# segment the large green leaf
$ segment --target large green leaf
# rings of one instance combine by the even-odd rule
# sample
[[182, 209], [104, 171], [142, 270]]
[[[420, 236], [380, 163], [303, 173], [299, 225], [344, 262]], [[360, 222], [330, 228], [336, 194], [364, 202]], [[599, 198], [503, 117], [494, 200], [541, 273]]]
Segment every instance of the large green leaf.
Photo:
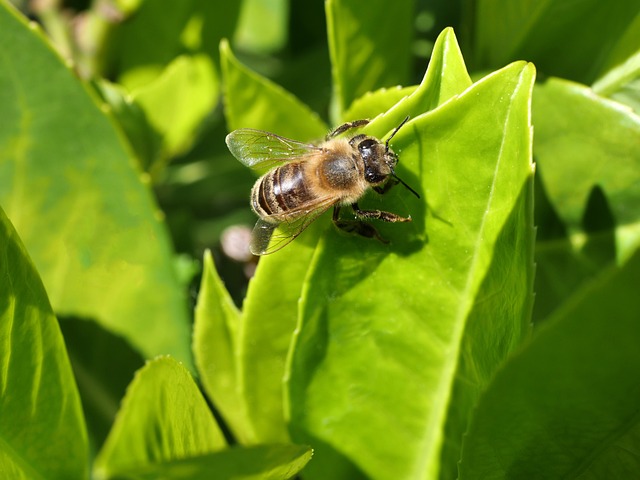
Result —
[[640, 395], [640, 326], [638, 322], [640, 271], [640, 253], [636, 252], [622, 268], [611, 265], [568, 299], [564, 306], [553, 314], [540, 329], [534, 339], [499, 372], [478, 406], [471, 428], [465, 439], [459, 479], [512, 478], [543, 479], [555, 478], [588, 479], [637, 478], [640, 474], [640, 461], [637, 450], [640, 433], [638, 406]]
[[603, 73], [636, 51], [640, 42], [640, 4], [638, 0], [626, 1], [602, 2], [598, 0], [582, 0], [571, 2], [570, 6], [563, 0], [523, 0], [516, 2], [509, 0], [479, 0], [473, 4], [474, 57], [476, 67], [485, 69], [496, 68], [510, 61], [524, 59], [534, 62], [539, 70], [547, 74], [590, 83]]
[[86, 478], [88, 473], [88, 448], [87, 435], [79, 397], [60, 330], [41, 281], [25, 249], [12, 225], [0, 208], [0, 353], [0, 470], [4, 478], [51, 479]]
[[199, 456], [131, 469], [120, 473], [119, 478], [129, 478], [137, 480], [155, 480], [159, 478], [170, 480], [174, 479], [205, 480], [284, 480], [292, 478], [304, 467], [311, 458], [313, 452], [309, 447], [293, 445], [261, 445], [252, 447], [227, 449], [212, 454]]
[[94, 473], [97, 478], [107, 478], [132, 469], [145, 468], [152, 465], [211, 453], [226, 448], [226, 441], [198, 388], [186, 369], [170, 357], [160, 357], [149, 362], [139, 371], [129, 387], [113, 427], [94, 465]]
[[328, 130], [321, 118], [291, 94], [267, 79], [251, 71], [234, 57], [227, 42], [223, 41], [220, 46], [222, 71], [225, 91], [225, 114], [229, 130], [234, 130], [240, 128], [254, 128], [269, 131], [287, 137], [302, 141], [318, 140], [326, 134]]
[[402, 87], [398, 86], [393, 88], [382, 88], [372, 92], [368, 92], [361, 97], [355, 100], [343, 116], [345, 120], [369, 119], [374, 117], [383, 112], [388, 110], [404, 98], [409, 96], [416, 90], [417, 86]]
[[206, 251], [204, 258], [204, 269], [195, 313], [194, 336], [194, 356], [199, 375], [207, 393], [228, 424], [235, 437], [243, 444], [254, 436], [247, 424], [244, 399], [240, 396], [238, 381], [238, 332], [242, 318], [240, 313], [234, 304], [217, 273], [210, 252]]
[[105, 328], [124, 336], [146, 356], [169, 352], [188, 362], [190, 358], [188, 321], [185, 302], [172, 265], [172, 249], [148, 188], [143, 182], [132, 158], [111, 122], [94, 102], [82, 85], [53, 53], [39, 33], [28, 27], [25, 20], [3, 3], [0, 7], [0, 167], [0, 199], [31, 254], [42, 276], [54, 308], [61, 313], [97, 319]]
[[168, 3], [163, 0], [145, 0], [130, 18], [114, 27], [104, 53], [105, 69], [107, 73], [118, 77], [119, 82], [131, 89], [147, 84], [156, 78], [172, 60], [184, 53], [198, 53], [210, 56], [212, 61], [217, 64], [217, 46], [221, 38], [230, 37], [235, 28], [241, 2], [212, 2], [208, 0], [186, 0]]
[[[373, 479], [430, 479], [455, 467], [455, 458], [450, 452], [441, 460], [445, 431], [456, 442], [463, 435], [465, 422], [445, 425], [449, 411], [457, 405], [469, 406], [507, 354], [522, 340], [530, 314], [532, 273], [531, 162], [530, 99], [534, 76], [533, 65], [517, 63], [488, 76], [443, 106], [410, 121], [398, 134], [392, 145], [401, 154], [399, 175], [426, 197], [419, 201], [399, 187], [379, 201], [365, 198], [360, 206], [373, 206], [413, 217], [412, 224], [379, 225], [382, 235], [392, 241], [388, 246], [366, 239], [348, 237], [332, 231], [320, 241], [301, 306], [301, 323], [292, 356], [288, 403], [295, 438], [318, 447], [317, 461], [322, 463], [323, 453], [343, 455]], [[467, 383], [455, 381], [458, 375]]]
[[595, 186], [600, 189], [615, 224], [615, 255], [620, 260], [626, 258], [640, 242], [640, 135], [640, 117], [616, 103], [595, 95], [589, 88], [567, 81], [551, 78], [536, 88], [533, 107], [533, 117], [536, 128], [535, 145], [536, 159], [539, 163], [542, 182], [552, 204], [568, 230], [569, 239], [575, 249], [582, 247], [585, 242], [584, 234], [588, 227], [587, 208]]
[[211, 59], [204, 55], [181, 56], [172, 61], [158, 78], [132, 92], [132, 97], [142, 108], [150, 124], [162, 139], [162, 150], [149, 169], [155, 173], [165, 165], [168, 159], [182, 153], [190, 146], [201, 123], [217, 103], [219, 94], [218, 79]]
[[[284, 250], [263, 258], [249, 287], [243, 310], [243, 320], [238, 339], [238, 389], [247, 406], [247, 414], [253, 426], [254, 441], [283, 441], [288, 438], [282, 407], [282, 383], [285, 360], [298, 314], [298, 303], [319, 233], [326, 228], [326, 221], [319, 220]], [[296, 138], [320, 138], [324, 132], [315, 115], [288, 94], [240, 65], [231, 55], [227, 46], [222, 44], [223, 67], [228, 121], [231, 126], [249, 126], [285, 133]], [[425, 75], [425, 82], [409, 97], [400, 102], [393, 113], [377, 121], [378, 131], [382, 131], [381, 123], [393, 128], [408, 114], [417, 115], [465, 89], [469, 81], [453, 32], [448, 29], [436, 44], [436, 54], [431, 73]], [[278, 279], [278, 284], [288, 286], [274, 292], [274, 279]], [[377, 104], [377, 99], [372, 98], [372, 103]]]
[[334, 119], [343, 118], [343, 113], [355, 99], [370, 91], [383, 87], [389, 87], [406, 83], [410, 74], [412, 29], [408, 28], [414, 15], [414, 0], [401, 0], [387, 6], [380, 4], [373, 6], [368, 0], [328, 0], [325, 4], [329, 45], [332, 63], [334, 96]]
[[[380, 115], [363, 129], [370, 135], [381, 138], [400, 124], [407, 116], [415, 117], [433, 109], [461, 93], [472, 84], [468, 74], [453, 29], [448, 28], [441, 32], [435, 43], [428, 67], [420, 85], [409, 95], [403, 98], [389, 109]], [[376, 94], [369, 96], [371, 104], [375, 104], [380, 100]], [[354, 108], [365, 101], [366, 97], [354, 103]]]

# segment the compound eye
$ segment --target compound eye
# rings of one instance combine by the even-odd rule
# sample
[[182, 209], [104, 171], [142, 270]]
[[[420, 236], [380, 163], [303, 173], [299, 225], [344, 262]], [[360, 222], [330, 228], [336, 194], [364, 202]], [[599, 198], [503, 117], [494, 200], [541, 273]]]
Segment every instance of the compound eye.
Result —
[[372, 139], [366, 139], [364, 140], [358, 144], [358, 149], [361, 155], [366, 158], [370, 155], [373, 148], [378, 142]]

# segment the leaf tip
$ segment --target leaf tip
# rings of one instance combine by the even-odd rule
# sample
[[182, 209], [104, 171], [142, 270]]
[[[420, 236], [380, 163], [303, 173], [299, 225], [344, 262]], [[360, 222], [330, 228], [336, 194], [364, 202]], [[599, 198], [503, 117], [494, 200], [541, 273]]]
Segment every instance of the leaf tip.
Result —
[[221, 57], [222, 56], [227, 56], [231, 54], [231, 50], [229, 42], [230, 41], [226, 38], [222, 38], [220, 41], [219, 48]]

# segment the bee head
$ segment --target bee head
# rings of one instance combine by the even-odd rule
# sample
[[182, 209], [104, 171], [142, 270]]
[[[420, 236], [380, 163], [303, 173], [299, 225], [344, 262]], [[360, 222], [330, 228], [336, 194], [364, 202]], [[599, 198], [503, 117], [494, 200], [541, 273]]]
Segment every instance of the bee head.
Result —
[[393, 170], [397, 162], [397, 157], [393, 151], [389, 150], [387, 145], [384, 145], [373, 137], [363, 137], [356, 146], [364, 164], [364, 176], [366, 181], [373, 185], [378, 185], [384, 182], [389, 175], [393, 174]]
[[399, 130], [409, 119], [407, 116], [383, 144], [375, 138], [364, 135], [358, 135], [349, 142], [356, 147], [361, 157], [364, 164], [364, 176], [366, 181], [374, 186], [384, 183], [390, 176], [394, 178], [395, 182], [402, 184], [419, 198], [418, 194], [395, 174], [395, 168], [398, 162], [398, 156], [389, 146], [390, 141]]

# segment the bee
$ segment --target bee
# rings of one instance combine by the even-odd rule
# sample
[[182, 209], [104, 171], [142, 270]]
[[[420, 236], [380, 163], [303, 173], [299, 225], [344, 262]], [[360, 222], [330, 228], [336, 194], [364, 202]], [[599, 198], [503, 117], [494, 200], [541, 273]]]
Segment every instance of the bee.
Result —
[[[251, 129], [239, 129], [232, 132], [226, 137], [226, 144], [233, 155], [246, 166], [272, 168], [255, 182], [251, 192], [251, 207], [259, 218], [252, 232], [250, 250], [255, 255], [263, 255], [275, 252], [293, 240], [321, 214], [333, 206], [333, 223], [342, 230], [386, 243], [374, 227], [362, 220], [376, 219], [388, 222], [410, 222], [411, 218], [380, 210], [361, 210], [357, 202], [370, 187], [381, 195], [399, 182], [420, 199], [419, 194], [398, 177], [394, 171], [399, 159], [389, 147], [389, 142], [410, 117], [406, 117], [384, 143], [370, 135], [358, 134], [348, 139], [336, 137], [350, 130], [366, 125], [369, 120], [359, 120], [343, 124], [327, 135], [324, 142], [318, 145], [303, 143], [263, 131]], [[340, 208], [350, 206], [356, 218], [349, 220], [340, 217]]]

